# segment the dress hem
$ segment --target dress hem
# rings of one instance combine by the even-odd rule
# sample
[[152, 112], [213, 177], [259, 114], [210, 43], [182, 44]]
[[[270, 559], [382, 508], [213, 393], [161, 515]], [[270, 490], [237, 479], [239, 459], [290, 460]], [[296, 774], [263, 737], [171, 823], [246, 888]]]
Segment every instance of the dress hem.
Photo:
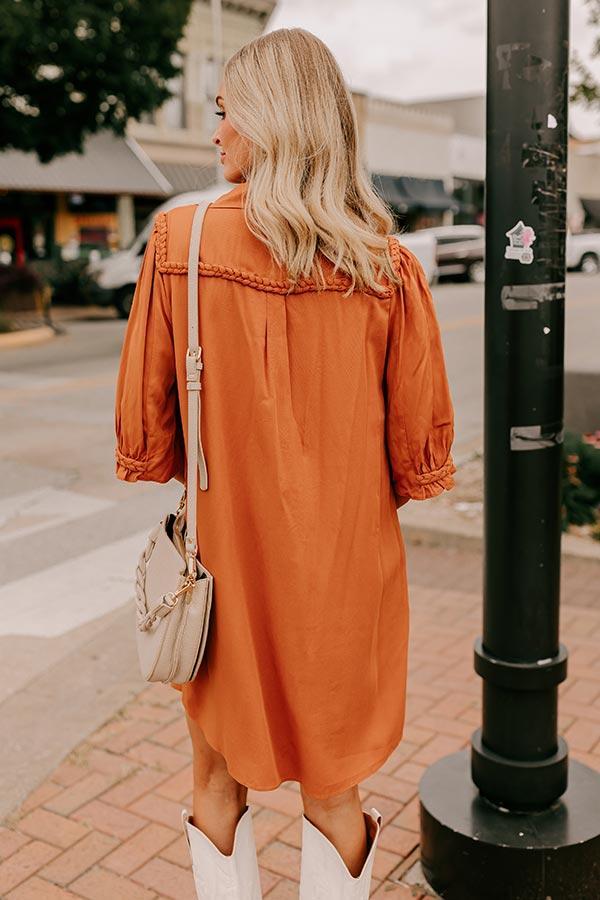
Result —
[[248, 783], [245, 779], [235, 773], [229, 765], [222, 749], [209, 739], [203, 727], [204, 737], [211, 748], [222, 755], [225, 760], [229, 774], [238, 782], [249, 789], [261, 792], [266, 792], [275, 790], [286, 782], [293, 781], [303, 786], [308, 794], [316, 799], [327, 799], [343, 792], [351, 787], [359, 784], [371, 775], [377, 772], [401, 741], [404, 733], [405, 724], [403, 720], [399, 735], [390, 742], [378, 757], [375, 762], [364, 768], [355, 775], [329, 785], [324, 789], [316, 791], [304, 780], [289, 775], [281, 778], [276, 784], [266, 787]]

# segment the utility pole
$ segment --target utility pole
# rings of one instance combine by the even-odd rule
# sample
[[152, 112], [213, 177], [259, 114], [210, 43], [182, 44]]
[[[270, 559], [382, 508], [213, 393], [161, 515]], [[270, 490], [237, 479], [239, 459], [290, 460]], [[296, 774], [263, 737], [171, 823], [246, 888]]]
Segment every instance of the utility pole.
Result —
[[600, 898], [600, 774], [568, 757], [568, 747], [557, 731], [558, 684], [566, 678], [567, 650], [559, 640], [559, 621], [564, 359], [565, 246], [568, 123], [569, 0], [488, 0], [484, 474], [484, 595], [482, 636], [475, 641], [474, 666], [483, 683], [483, 725], [472, 734], [471, 749], [447, 756], [426, 770], [420, 783], [421, 859], [425, 876], [433, 888], [446, 900], [581, 900]]

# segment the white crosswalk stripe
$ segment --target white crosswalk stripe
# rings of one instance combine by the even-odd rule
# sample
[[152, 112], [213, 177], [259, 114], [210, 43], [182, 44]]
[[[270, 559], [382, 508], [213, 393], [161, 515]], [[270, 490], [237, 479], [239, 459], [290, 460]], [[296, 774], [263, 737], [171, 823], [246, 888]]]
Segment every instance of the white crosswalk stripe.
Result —
[[59, 636], [79, 626], [133, 601], [135, 571], [138, 559], [147, 539], [148, 529], [120, 541], [113, 542], [0, 587], [0, 636], [15, 635], [51, 638]]
[[47, 528], [55, 528], [67, 522], [96, 513], [114, 505], [114, 501], [50, 487], [40, 488], [6, 497], [0, 499], [0, 543], [18, 538], [22, 538]]

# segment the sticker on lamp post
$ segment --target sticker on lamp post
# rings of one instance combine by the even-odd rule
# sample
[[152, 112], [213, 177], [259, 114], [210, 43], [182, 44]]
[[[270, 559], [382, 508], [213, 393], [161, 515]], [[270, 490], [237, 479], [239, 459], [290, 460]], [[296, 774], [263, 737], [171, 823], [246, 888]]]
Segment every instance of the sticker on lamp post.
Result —
[[509, 240], [509, 244], [505, 248], [505, 259], [516, 260], [523, 264], [529, 264], [533, 262], [533, 250], [530, 248], [536, 239], [535, 230], [530, 226], [525, 225], [523, 221], [519, 220], [515, 226], [505, 233]]

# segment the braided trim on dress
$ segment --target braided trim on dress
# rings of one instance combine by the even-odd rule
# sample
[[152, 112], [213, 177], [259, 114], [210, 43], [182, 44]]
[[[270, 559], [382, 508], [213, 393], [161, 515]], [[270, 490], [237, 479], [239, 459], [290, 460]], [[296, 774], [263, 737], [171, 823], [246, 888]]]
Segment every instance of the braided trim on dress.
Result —
[[404, 283], [402, 278], [401, 263], [401, 247], [399, 241], [391, 235], [388, 235], [388, 243], [390, 256], [394, 270], [401, 279], [402, 284]]
[[167, 220], [165, 212], [161, 212], [156, 216], [154, 224], [154, 230], [156, 234], [155, 255], [156, 264], [159, 270], [163, 271], [162, 266], [166, 264], [167, 250]]
[[416, 473], [416, 481], [421, 484], [428, 484], [439, 480], [448, 475], [456, 473], [456, 467], [452, 459], [449, 459], [441, 468], [423, 473]]
[[141, 473], [145, 471], [146, 467], [146, 461], [138, 460], [126, 456], [117, 448], [115, 448], [115, 458], [118, 463], [131, 471]]
[[[317, 291], [317, 283], [313, 280], [302, 280], [292, 287], [289, 282], [272, 280], [252, 273], [218, 264], [210, 264], [199, 262], [199, 274], [210, 277], [219, 277], [237, 282], [262, 291], [280, 294], [298, 294], [310, 291]], [[351, 283], [350, 279], [346, 280], [337, 277], [326, 279], [326, 285], [324, 290], [342, 292], [347, 290]], [[159, 267], [160, 271], [173, 274], [185, 274], [187, 270], [187, 265], [176, 263], [166, 263]], [[375, 296], [379, 299], [388, 298], [392, 293], [391, 288], [386, 288], [380, 294], [371, 289], [365, 289], [364, 292]]]
[[[206, 263], [199, 261], [199, 274], [210, 277], [219, 277], [237, 282], [262, 291], [280, 294], [297, 294], [317, 290], [317, 285], [314, 279], [301, 279], [293, 288], [288, 281], [267, 278], [254, 273], [223, 265]], [[156, 259], [157, 267], [160, 272], [171, 274], [185, 274], [188, 270], [187, 263], [167, 261], [167, 222], [166, 213], [157, 214], [155, 222], [156, 238]], [[348, 276], [330, 276], [326, 281], [326, 290], [344, 292], [350, 287], [351, 280]], [[394, 289], [393, 285], [386, 288], [380, 293], [368, 287], [364, 292], [382, 299], [392, 296]], [[391, 256], [399, 265], [400, 253], [398, 245], [390, 238]]]

